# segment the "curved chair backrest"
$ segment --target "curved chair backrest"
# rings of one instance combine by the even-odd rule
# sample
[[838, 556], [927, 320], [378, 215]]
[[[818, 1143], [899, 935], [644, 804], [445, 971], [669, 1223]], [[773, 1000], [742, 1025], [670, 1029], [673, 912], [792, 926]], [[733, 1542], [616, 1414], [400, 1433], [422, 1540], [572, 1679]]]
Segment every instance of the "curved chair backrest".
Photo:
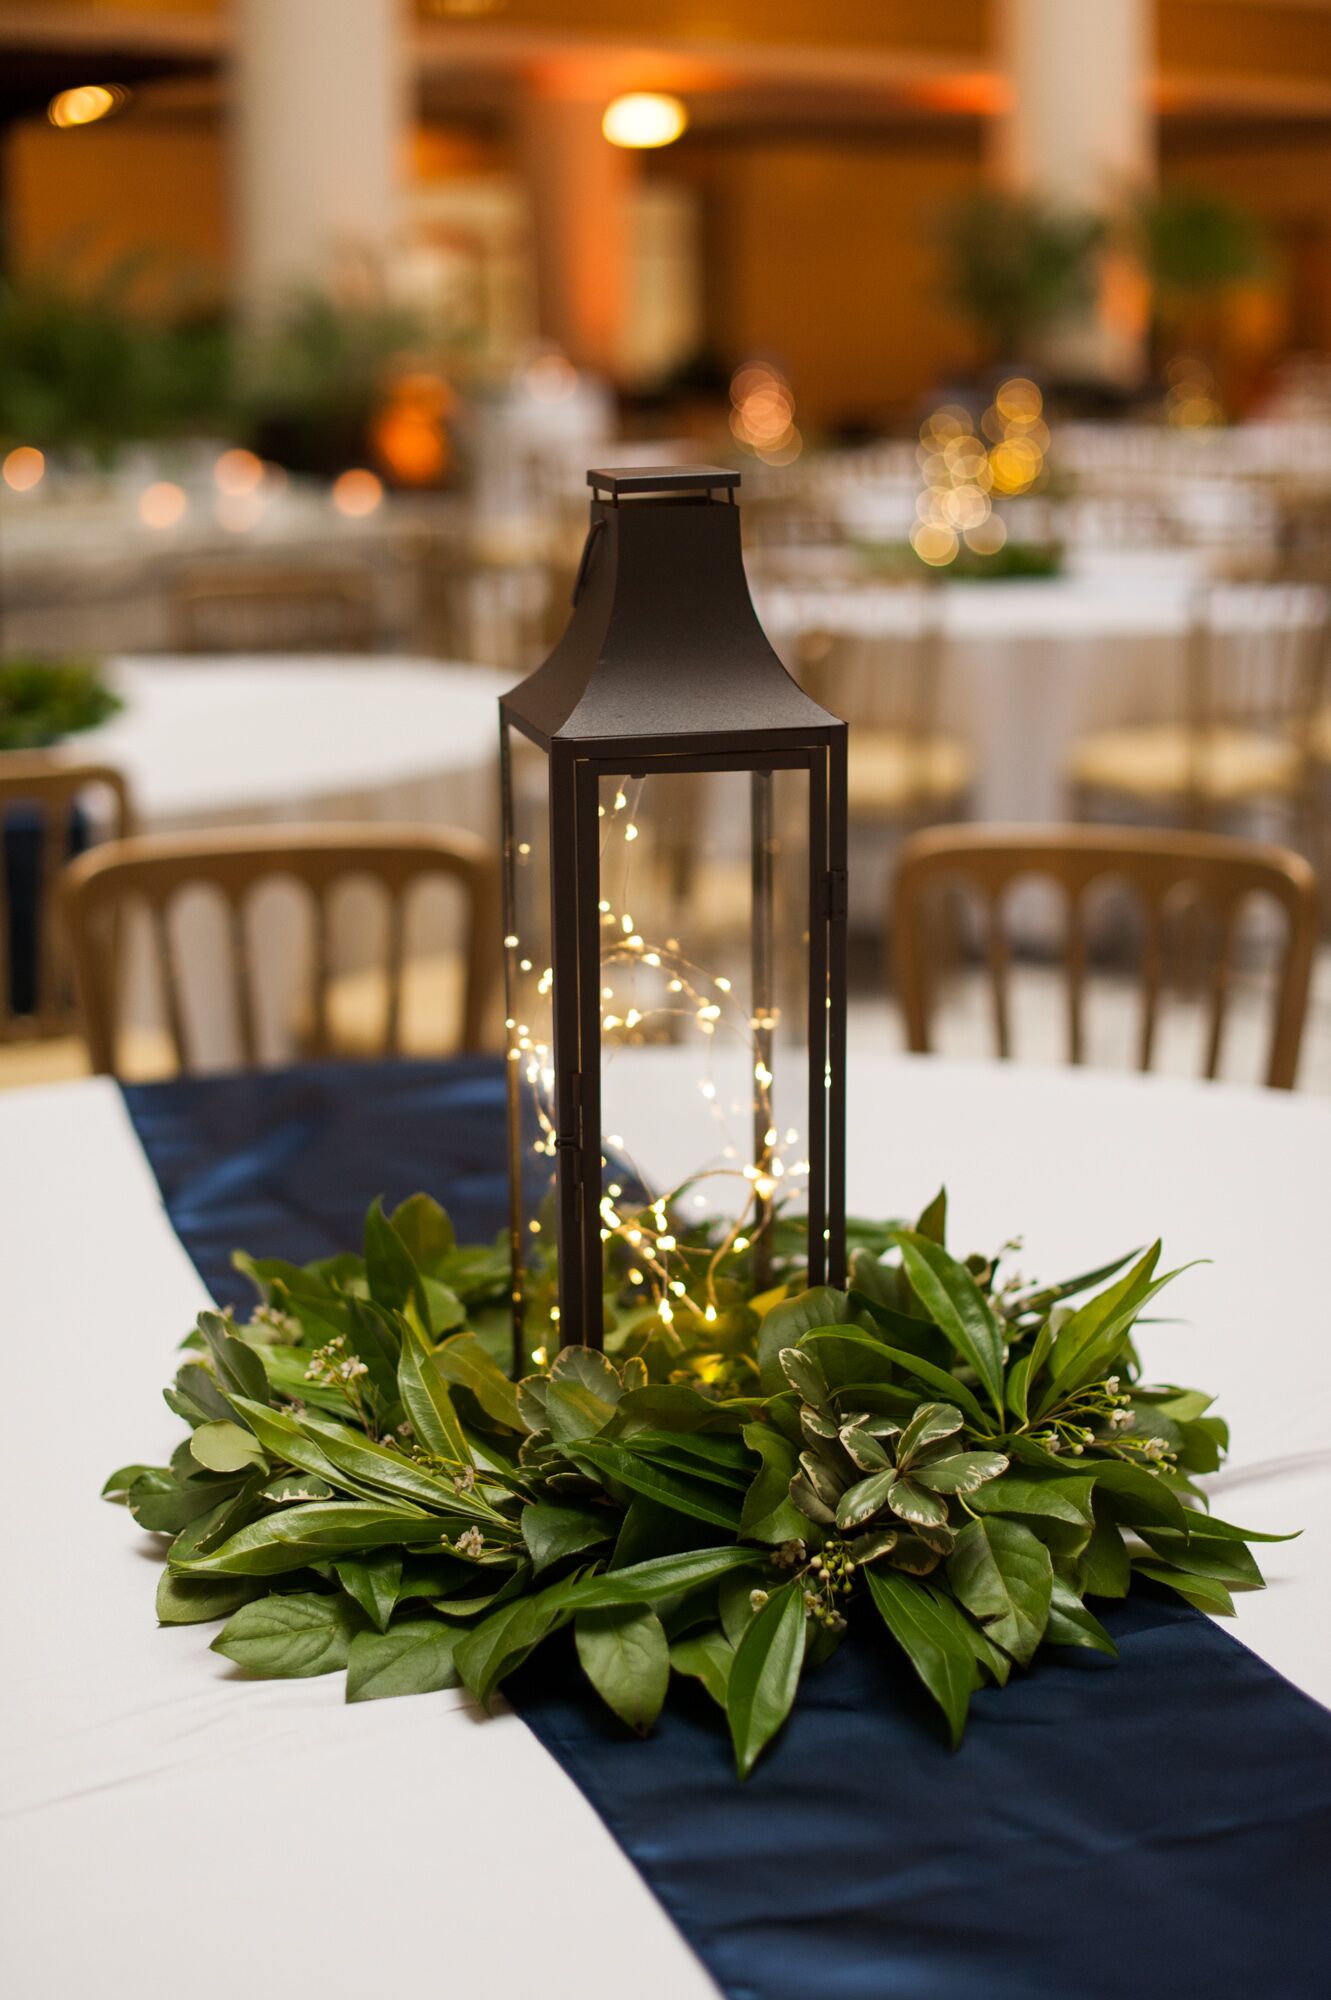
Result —
[[68, 1034], [74, 1019], [73, 997], [58, 896], [61, 875], [77, 833], [77, 809], [92, 793], [107, 799], [106, 832], [119, 840], [131, 830], [132, 816], [127, 784], [121, 772], [105, 764], [72, 762], [49, 752], [0, 752], [0, 1043]]
[[132, 904], [145, 906], [169, 1035], [180, 1070], [195, 1068], [182, 996], [188, 968], [180, 962], [170, 920], [172, 904], [184, 891], [203, 886], [219, 895], [226, 910], [229, 985], [243, 1066], [258, 1066], [259, 986], [247, 922], [246, 903], [259, 886], [284, 878], [295, 881], [308, 896], [313, 915], [308, 1052], [320, 1058], [339, 1054], [330, 1034], [330, 897], [337, 884], [366, 877], [384, 893], [389, 911], [383, 966], [387, 989], [380, 1055], [402, 1054], [402, 994], [405, 963], [405, 907], [410, 891], [434, 877], [457, 884], [466, 906], [460, 1045], [473, 1050], [483, 1043], [486, 1011], [499, 962], [497, 869], [484, 843], [470, 834], [405, 828], [314, 826], [267, 828], [180, 837], [147, 837], [110, 844], [75, 861], [67, 871], [65, 897], [68, 928], [92, 1066], [100, 1074], [116, 1072], [118, 970], [110, 918]]
[[998, 1055], [1011, 1054], [1009, 990], [1010, 948], [1002, 908], [1007, 891], [1022, 878], [1045, 878], [1062, 890], [1068, 911], [1063, 943], [1069, 1060], [1080, 1063], [1085, 1051], [1084, 991], [1087, 971], [1086, 898], [1093, 885], [1112, 878], [1125, 885], [1141, 908], [1143, 926], [1138, 1062], [1142, 1071], [1152, 1067], [1162, 980], [1164, 925], [1168, 910], [1184, 899], [1210, 908], [1218, 921], [1220, 944], [1210, 964], [1205, 1076], [1218, 1073], [1239, 915], [1250, 897], [1266, 895], [1279, 905], [1287, 919], [1276, 983], [1273, 1025], [1265, 1081], [1273, 1087], [1294, 1087], [1317, 932], [1317, 892], [1314, 871], [1300, 855], [1279, 847], [1203, 834], [1060, 826], [1034, 829], [944, 827], [921, 833], [904, 842], [896, 874], [891, 910], [894, 967], [911, 1051], [929, 1053], [937, 967], [937, 926], [931, 920], [937, 893], [951, 882], [975, 890], [985, 912], [986, 954]]

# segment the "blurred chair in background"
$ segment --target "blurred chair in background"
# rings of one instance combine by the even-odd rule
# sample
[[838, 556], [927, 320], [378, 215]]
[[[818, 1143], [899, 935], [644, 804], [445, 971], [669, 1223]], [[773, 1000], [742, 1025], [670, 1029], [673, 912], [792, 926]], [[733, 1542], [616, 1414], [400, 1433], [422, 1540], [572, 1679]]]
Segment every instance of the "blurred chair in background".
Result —
[[105, 831], [117, 840], [130, 832], [132, 817], [127, 785], [121, 773], [108, 765], [71, 763], [47, 753], [0, 753], [0, 1085], [56, 1080], [86, 1072], [86, 1058], [77, 1036], [74, 994], [58, 894], [65, 861], [85, 843], [88, 830], [87, 802], [91, 793], [105, 800]]
[[1220, 1065], [1241, 909], [1251, 897], [1267, 897], [1284, 912], [1285, 926], [1276, 973], [1272, 1030], [1265, 1070], [1267, 1085], [1289, 1089], [1295, 1084], [1317, 928], [1317, 889], [1312, 867], [1300, 855], [1277, 847], [1197, 833], [1061, 827], [1007, 830], [947, 827], [917, 834], [903, 847], [892, 897], [893, 963], [911, 1051], [929, 1054], [939, 978], [938, 918], [943, 891], [962, 883], [981, 901], [995, 1043], [1002, 1059], [1011, 1056], [1010, 949], [1003, 906], [1007, 892], [1020, 880], [1042, 876], [1056, 885], [1066, 905], [1063, 945], [1067, 1060], [1082, 1063], [1086, 1052], [1085, 988], [1088, 965], [1087, 895], [1107, 879], [1124, 886], [1140, 910], [1142, 937], [1136, 1066], [1149, 1071], [1156, 1053], [1160, 995], [1164, 980], [1168, 926], [1202, 908], [1213, 920], [1215, 948], [1206, 967], [1207, 1003], [1204, 1075], [1214, 1080]]
[[941, 637], [931, 592], [901, 593], [901, 604], [910, 606], [910, 622], [899, 631], [869, 636], [810, 631], [800, 637], [797, 661], [798, 678], [815, 700], [850, 724], [848, 787], [850, 823], [906, 830], [940, 819], [962, 817], [973, 776], [970, 750], [961, 740], [937, 730], [941, 653]]
[[262, 563], [221, 562], [189, 568], [177, 577], [171, 608], [172, 646], [183, 653], [246, 653], [305, 652], [321, 654], [370, 651], [376, 641], [378, 626], [374, 580], [370, 573], [358, 569], [284, 568]]
[[[497, 873], [484, 843], [465, 833], [367, 827], [310, 827], [129, 839], [81, 857], [66, 871], [65, 904], [78, 992], [93, 1068], [98, 1073], [121, 1073], [120, 1000], [121, 968], [117, 961], [115, 919], [132, 905], [145, 906], [175, 1067], [184, 1073], [199, 1066], [189, 1025], [189, 967], [182, 962], [172, 934], [173, 904], [188, 891], [205, 887], [222, 900], [227, 921], [230, 1012], [241, 1067], [260, 1066], [263, 997], [246, 907], [255, 891], [281, 877], [297, 882], [308, 900], [312, 922], [311, 965], [297, 1035], [303, 1054], [313, 1058], [368, 1058], [474, 1050], [482, 1045], [499, 963]], [[368, 974], [334, 976], [330, 962], [330, 901], [334, 888], [351, 878], [368, 878], [383, 893], [388, 917], [382, 962]], [[461, 892], [465, 913], [461, 952], [413, 964], [405, 955], [407, 897], [431, 879], [444, 879]], [[407, 1037], [407, 1023], [418, 1011], [427, 1016], [425, 1033]]]
[[1109, 729], [1084, 736], [1070, 754], [1067, 773], [1074, 817], [1088, 820], [1111, 808], [1161, 816], [1200, 829], [1254, 808], [1274, 806], [1282, 812], [1292, 838], [1311, 846], [1314, 836], [1314, 732], [1326, 677], [1329, 623], [1328, 594], [1315, 586], [1295, 583], [1217, 585], [1202, 597], [1190, 636], [1183, 720]]

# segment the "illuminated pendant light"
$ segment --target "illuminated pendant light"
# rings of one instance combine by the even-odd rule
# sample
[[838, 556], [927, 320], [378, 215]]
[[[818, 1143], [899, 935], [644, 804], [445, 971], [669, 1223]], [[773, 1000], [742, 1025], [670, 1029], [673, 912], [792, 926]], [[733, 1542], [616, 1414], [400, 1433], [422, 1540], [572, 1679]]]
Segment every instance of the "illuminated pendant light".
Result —
[[642, 149], [668, 146], [681, 136], [688, 124], [687, 110], [679, 99], [669, 94], [638, 92], [617, 96], [606, 108], [602, 121], [602, 133], [610, 143], [625, 148]]

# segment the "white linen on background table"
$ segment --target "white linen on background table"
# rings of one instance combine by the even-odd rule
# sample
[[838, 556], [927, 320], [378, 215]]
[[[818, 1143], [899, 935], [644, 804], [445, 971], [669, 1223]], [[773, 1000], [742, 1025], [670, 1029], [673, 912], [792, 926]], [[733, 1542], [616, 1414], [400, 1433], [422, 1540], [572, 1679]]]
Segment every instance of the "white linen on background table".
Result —
[[[179, 1434], [158, 1396], [205, 1292], [171, 1228], [115, 1086], [100, 1079], [0, 1099], [0, 1323], [8, 1394], [9, 1614], [0, 1741], [0, 1866], [10, 1990], [21, 2000], [159, 2000], [187, 1985], [195, 2000], [222, 2000], [250, 1982], [357, 2000], [394, 1973], [508, 2000], [537, 1991], [554, 2000], [701, 2000], [713, 1986], [570, 1780], [509, 1711], [483, 1723], [459, 1692], [346, 1707], [340, 1676], [283, 1683], [250, 1682], [206, 1648], [211, 1627], [155, 1629], [150, 1598], [158, 1569], [147, 1536], [96, 1496], [106, 1472], [128, 1459], [162, 1460]], [[1240, 1598], [1235, 1633], [1288, 1679], [1331, 1705], [1331, 1454], [1331, 1342], [1313, 1270], [1324, 1234], [1331, 1105], [1226, 1086], [905, 1058], [857, 1061], [850, 1104], [849, 1189], [858, 1213], [914, 1213], [946, 1177], [955, 1245], [989, 1248], [1023, 1229], [1022, 1269], [1054, 1279], [1164, 1232], [1169, 1262], [1211, 1254], [1161, 1301], [1182, 1319], [1143, 1334], [1150, 1374], [1215, 1389], [1234, 1428], [1232, 1463], [1215, 1481], [1217, 1510], [1253, 1529], [1303, 1527], [1303, 1539], [1258, 1549], [1272, 1587]], [[668, 1177], [669, 1108], [679, 1084], [675, 1052], [646, 1050], [640, 1083]]]

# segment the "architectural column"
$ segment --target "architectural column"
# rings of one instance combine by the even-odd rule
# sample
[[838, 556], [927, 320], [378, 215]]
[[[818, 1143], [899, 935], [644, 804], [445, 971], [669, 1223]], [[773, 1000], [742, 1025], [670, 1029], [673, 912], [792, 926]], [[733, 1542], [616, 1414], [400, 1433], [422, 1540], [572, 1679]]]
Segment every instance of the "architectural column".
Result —
[[523, 102], [522, 117], [524, 172], [532, 212], [540, 330], [576, 364], [613, 377], [620, 363], [629, 292], [630, 199], [638, 164], [633, 154], [609, 143], [600, 131], [606, 96], [546, 82], [535, 86]]
[[407, 89], [405, 0], [234, 0], [235, 48], [231, 81], [239, 286], [242, 303], [254, 311], [299, 283], [326, 282], [339, 260], [360, 256], [388, 277], [401, 223], [401, 188], [407, 162]]
[[[993, 161], [1000, 182], [1065, 209], [1105, 213], [1153, 183], [1155, 169], [1155, 123], [1153, 105], [1153, 0], [1001, 0], [999, 62], [1008, 98], [994, 126]], [[1113, 380], [1132, 381], [1141, 371], [1145, 328], [1145, 298], [1109, 256], [1092, 325], [1071, 331], [1058, 356], [1064, 367]]]

